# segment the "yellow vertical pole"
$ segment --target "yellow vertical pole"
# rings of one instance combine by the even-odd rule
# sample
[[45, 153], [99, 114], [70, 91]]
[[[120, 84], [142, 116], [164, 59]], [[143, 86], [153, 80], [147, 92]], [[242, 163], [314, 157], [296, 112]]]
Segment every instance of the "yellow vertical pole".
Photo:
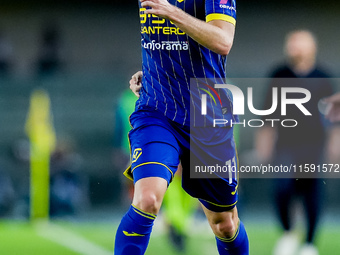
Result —
[[48, 94], [45, 90], [37, 89], [32, 92], [27, 120], [26, 122], [25, 129], [30, 141], [30, 214], [31, 220], [38, 219], [48, 219], [49, 213], [49, 179], [50, 157], [51, 153], [54, 149], [56, 139], [52, 121], [52, 117], [50, 109], [50, 99]]

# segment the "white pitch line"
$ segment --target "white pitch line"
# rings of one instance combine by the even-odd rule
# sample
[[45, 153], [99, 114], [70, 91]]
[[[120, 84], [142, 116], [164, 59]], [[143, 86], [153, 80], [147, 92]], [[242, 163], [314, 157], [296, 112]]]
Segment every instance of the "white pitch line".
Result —
[[87, 240], [80, 236], [52, 223], [47, 223], [43, 224], [36, 224], [36, 228], [38, 235], [49, 240], [59, 244], [83, 255], [112, 255], [113, 253]]

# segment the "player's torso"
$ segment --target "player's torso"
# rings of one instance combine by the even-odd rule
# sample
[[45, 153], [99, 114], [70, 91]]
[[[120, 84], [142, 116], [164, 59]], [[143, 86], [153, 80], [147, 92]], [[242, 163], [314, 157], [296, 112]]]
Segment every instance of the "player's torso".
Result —
[[[177, 27], [169, 20], [145, 13], [146, 8], [140, 8], [141, 41], [143, 68], [143, 76], [141, 96], [136, 105], [137, 109], [144, 107], [150, 107], [163, 113], [169, 118], [184, 125], [188, 124], [190, 108], [190, 80], [194, 78], [222, 78], [225, 74], [225, 58], [211, 51], [190, 38], [187, 34]], [[205, 0], [169, 0], [169, 3], [176, 6], [192, 16], [205, 22], [206, 10], [206, 5]]]

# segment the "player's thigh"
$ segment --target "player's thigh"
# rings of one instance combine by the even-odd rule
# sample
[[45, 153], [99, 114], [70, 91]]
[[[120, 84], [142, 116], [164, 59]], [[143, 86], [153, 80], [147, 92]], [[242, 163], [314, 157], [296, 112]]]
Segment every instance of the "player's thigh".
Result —
[[148, 212], [156, 214], [160, 208], [166, 189], [171, 182], [179, 164], [179, 153], [180, 149], [176, 139], [172, 133], [167, 128], [157, 125], [145, 126], [135, 128], [130, 132], [129, 136], [131, 144], [132, 157], [131, 172], [135, 185], [135, 191], [133, 200], [133, 204], [139, 208]]
[[[229, 211], [235, 207], [238, 199], [237, 189], [238, 185], [237, 169], [238, 165], [237, 160], [236, 150], [234, 146], [222, 143], [214, 146], [198, 148], [194, 146], [191, 146], [190, 150], [185, 150], [181, 158], [181, 162], [183, 167], [183, 175], [182, 185], [186, 192], [192, 196], [198, 198], [201, 203], [208, 209], [215, 212], [220, 212]], [[199, 173], [196, 171], [197, 167], [202, 168], [209, 166], [225, 166], [226, 162], [230, 162], [231, 172], [213, 173], [214, 174], [206, 173]], [[215, 149], [220, 153], [213, 153]]]
[[145, 126], [132, 130], [129, 134], [130, 143], [132, 155], [131, 168], [131, 172], [135, 183], [141, 179], [152, 177], [157, 177], [165, 179], [169, 185], [177, 169], [179, 162], [180, 148], [176, 139], [172, 133], [166, 128], [156, 125], [152, 126]]

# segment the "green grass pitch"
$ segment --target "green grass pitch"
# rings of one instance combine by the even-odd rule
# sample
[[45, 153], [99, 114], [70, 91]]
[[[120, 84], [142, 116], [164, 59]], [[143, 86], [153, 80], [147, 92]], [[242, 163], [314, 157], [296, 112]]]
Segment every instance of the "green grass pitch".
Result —
[[[48, 237], [49, 233], [56, 235], [54, 228], [50, 229], [47, 226], [44, 231], [39, 230], [36, 225], [26, 222], [6, 221], [0, 222], [0, 255], [68, 255], [85, 254], [58, 242], [57, 240], [53, 240], [53, 236]], [[113, 243], [115, 230], [117, 226], [110, 223], [87, 223], [53, 222], [52, 225], [62, 229], [66, 233], [70, 233], [74, 236], [79, 237], [90, 244], [103, 249], [104, 254], [113, 254]], [[248, 224], [246, 225], [250, 242], [251, 255], [270, 255], [276, 240], [280, 236], [276, 226], [255, 224]], [[211, 232], [205, 231], [197, 231], [189, 236], [187, 244], [187, 249], [186, 253], [180, 253], [187, 255], [211, 255], [218, 254], [215, 246], [215, 242]], [[320, 255], [329, 255], [336, 254], [340, 249], [340, 244], [338, 241], [340, 238], [340, 231], [339, 226], [323, 226], [320, 231], [318, 238], [318, 246]], [[153, 234], [146, 255], [169, 255], [178, 254], [174, 248], [170, 244], [164, 231], [158, 231]], [[75, 239], [74, 246], [81, 246]], [[70, 238], [60, 233], [61, 238]]]

